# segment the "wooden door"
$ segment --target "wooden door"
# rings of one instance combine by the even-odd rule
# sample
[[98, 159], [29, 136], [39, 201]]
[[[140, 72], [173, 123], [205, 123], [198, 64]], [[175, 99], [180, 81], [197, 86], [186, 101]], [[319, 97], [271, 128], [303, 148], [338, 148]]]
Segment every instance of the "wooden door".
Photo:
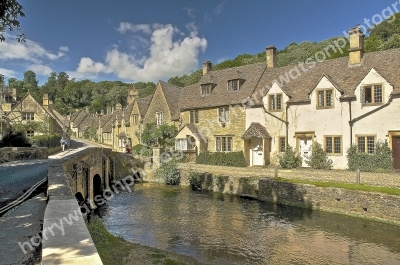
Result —
[[393, 137], [392, 140], [392, 145], [393, 161], [393, 165], [395, 169], [399, 169], [400, 171], [400, 137]]

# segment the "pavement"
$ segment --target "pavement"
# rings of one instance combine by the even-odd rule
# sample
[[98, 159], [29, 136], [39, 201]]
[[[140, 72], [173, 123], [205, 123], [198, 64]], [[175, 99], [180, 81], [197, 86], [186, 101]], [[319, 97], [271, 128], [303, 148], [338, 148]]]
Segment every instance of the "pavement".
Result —
[[[0, 217], [0, 265], [7, 264], [41, 264], [41, 256], [46, 257], [50, 257], [55, 260], [67, 262], [66, 264], [102, 264], [90, 235], [74, 229], [84, 224], [81, 214], [78, 221], [72, 220], [74, 222], [71, 226], [65, 225], [65, 234], [67, 231], [74, 241], [81, 241], [85, 247], [82, 249], [74, 249], [74, 244], [69, 244], [55, 226], [53, 229], [55, 236], [48, 232], [48, 240], [39, 241], [44, 245], [49, 244], [60, 247], [47, 248], [45, 253], [41, 254], [42, 246], [31, 240], [32, 237], [42, 232], [42, 226], [47, 229], [53, 225], [53, 221], [60, 222], [59, 217], [56, 221], [51, 215], [45, 218], [51, 222], [43, 223], [46, 207], [50, 207], [48, 213], [65, 213], [72, 209], [76, 210], [77, 203], [75, 199], [68, 203], [64, 201], [46, 203], [46, 198], [42, 194], [27, 201], [6, 213], [3, 217]], [[55, 160], [67, 160], [72, 155], [89, 147], [99, 147], [110, 148], [87, 141], [80, 141], [71, 141], [70, 148], [52, 155], [48, 157], [48, 160], [34, 160], [7, 162], [0, 165], [0, 206], [14, 200], [23, 194], [26, 189], [28, 189], [42, 179], [47, 176], [48, 165]], [[24, 252], [19, 243], [23, 244]], [[88, 263], [85, 261], [92, 261]]]
[[[0, 265], [11, 264], [40, 264], [40, 249], [32, 245], [31, 238], [41, 232], [41, 228], [46, 207], [46, 199], [43, 193], [27, 201], [14, 210], [9, 211], [4, 216], [0, 218]], [[37, 240], [32, 242], [36, 244]], [[24, 246], [22, 248], [19, 243]]]

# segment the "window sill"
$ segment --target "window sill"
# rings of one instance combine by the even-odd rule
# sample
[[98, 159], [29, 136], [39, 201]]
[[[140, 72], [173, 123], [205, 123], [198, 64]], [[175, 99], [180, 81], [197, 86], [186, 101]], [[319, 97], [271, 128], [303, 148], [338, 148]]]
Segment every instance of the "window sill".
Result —
[[334, 106], [329, 106], [327, 107], [318, 107], [315, 109], [319, 110], [330, 109], [334, 109]]
[[335, 157], [339, 156], [343, 156], [343, 153], [327, 153], [326, 152], [327, 156], [331, 156]]
[[270, 109], [267, 111], [272, 112], [281, 112], [284, 110], [282, 109]]
[[362, 107], [378, 106], [380, 106], [384, 104], [385, 103], [362, 103]]

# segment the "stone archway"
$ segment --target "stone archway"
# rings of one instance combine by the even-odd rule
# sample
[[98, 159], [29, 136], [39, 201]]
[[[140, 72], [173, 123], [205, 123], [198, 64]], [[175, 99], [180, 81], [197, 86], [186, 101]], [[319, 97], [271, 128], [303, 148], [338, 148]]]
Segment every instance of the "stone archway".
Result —
[[95, 174], [93, 178], [93, 196], [96, 197], [97, 195], [101, 195], [103, 193], [103, 189], [102, 182], [101, 178], [99, 174]]

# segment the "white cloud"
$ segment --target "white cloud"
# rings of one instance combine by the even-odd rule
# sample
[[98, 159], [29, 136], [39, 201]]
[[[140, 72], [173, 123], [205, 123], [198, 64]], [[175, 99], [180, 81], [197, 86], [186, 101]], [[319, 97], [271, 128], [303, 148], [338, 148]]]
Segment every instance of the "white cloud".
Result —
[[54, 61], [65, 55], [64, 53], [60, 52], [56, 54], [48, 51], [39, 44], [35, 42], [30, 40], [26, 40], [26, 42], [18, 42], [14, 39], [9, 38], [4, 42], [0, 42], [0, 60], [14, 60], [19, 59], [28, 61], [36, 63], [41, 63], [41, 60], [45, 59]]
[[151, 29], [151, 25], [147, 24], [133, 24], [126, 22], [121, 22], [118, 29], [117, 30], [122, 34], [124, 34], [129, 31], [136, 32], [141, 31], [145, 33], [150, 34], [152, 33]]
[[0, 74], [5, 76], [6, 77], [11, 78], [15, 78], [17, 74], [17, 72], [15, 71], [3, 68], [0, 68]]
[[37, 64], [33, 64], [28, 67], [28, 70], [31, 70], [37, 74], [42, 76], [46, 76], [50, 75], [51, 71], [52, 72], [54, 71], [49, 67], [45, 65]]
[[195, 18], [195, 12], [196, 10], [192, 8], [185, 8], [187, 7], [183, 8], [187, 13], [188, 16], [194, 20]]
[[218, 15], [223, 11], [225, 7], [223, 6], [226, 4], [227, 0], [223, 0], [216, 8], [215, 6], [213, 13], [214, 11], [214, 14]]
[[[130, 54], [119, 50], [118, 47], [114, 47], [106, 53], [105, 63], [95, 62], [89, 58], [82, 58], [75, 73], [71, 73], [71, 76], [97, 75], [99, 73], [114, 73], [120, 78], [135, 81], [155, 81], [173, 76], [185, 74], [197, 69], [198, 67], [198, 56], [200, 52], [204, 52], [207, 46], [207, 40], [197, 36], [197, 31], [192, 27], [189, 35], [182, 40], [173, 41], [174, 35], [181, 35], [179, 29], [170, 25], [153, 24], [149, 48], [150, 54], [146, 57], [137, 58], [136, 54]], [[134, 31], [128, 22], [121, 27], [122, 22], [119, 29], [120, 32]]]
[[67, 46], [61, 46], [60, 48], [59, 46], [59, 50], [66, 52], [70, 50], [69, 49]]

